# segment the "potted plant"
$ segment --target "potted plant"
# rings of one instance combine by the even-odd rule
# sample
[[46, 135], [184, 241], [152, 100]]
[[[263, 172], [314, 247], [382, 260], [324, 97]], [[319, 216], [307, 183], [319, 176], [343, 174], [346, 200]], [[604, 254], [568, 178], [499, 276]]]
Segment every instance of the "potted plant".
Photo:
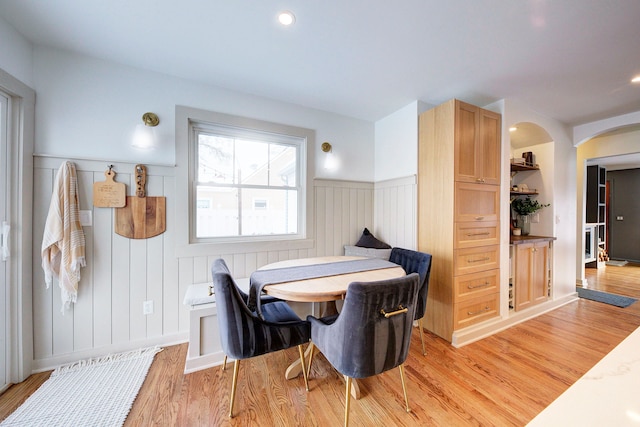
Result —
[[521, 229], [522, 235], [528, 235], [530, 231], [530, 215], [535, 213], [542, 208], [550, 206], [550, 204], [542, 204], [536, 200], [532, 199], [529, 195], [525, 198], [516, 197], [511, 203], [512, 210], [517, 214], [516, 221], [517, 219], [517, 227]]

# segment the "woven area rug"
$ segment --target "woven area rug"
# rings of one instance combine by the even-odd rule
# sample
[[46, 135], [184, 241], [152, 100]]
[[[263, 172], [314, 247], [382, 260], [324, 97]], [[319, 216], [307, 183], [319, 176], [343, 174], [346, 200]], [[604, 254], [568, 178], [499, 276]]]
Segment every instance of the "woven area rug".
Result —
[[14, 426], [122, 426], [144, 381], [155, 355], [163, 349], [154, 347], [79, 362], [58, 368], [51, 374], [50, 378], [13, 413], [0, 424], [1, 427]]
[[604, 292], [595, 290], [576, 287], [577, 291], [580, 298], [582, 298], [605, 303], [616, 306], [624, 308], [629, 306], [637, 301], [637, 299], [633, 298]]

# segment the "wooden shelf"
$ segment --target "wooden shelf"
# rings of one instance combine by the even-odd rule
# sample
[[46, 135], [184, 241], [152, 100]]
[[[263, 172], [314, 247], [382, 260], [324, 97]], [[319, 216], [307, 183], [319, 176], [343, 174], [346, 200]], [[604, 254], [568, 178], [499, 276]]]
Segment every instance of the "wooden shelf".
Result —
[[520, 196], [533, 195], [537, 195], [540, 194], [536, 191], [510, 191], [510, 195], [513, 196]]
[[538, 165], [534, 166], [522, 164], [517, 164], [511, 163], [510, 166], [511, 171], [517, 171], [515, 172], [524, 171], [538, 171], [539, 169]]

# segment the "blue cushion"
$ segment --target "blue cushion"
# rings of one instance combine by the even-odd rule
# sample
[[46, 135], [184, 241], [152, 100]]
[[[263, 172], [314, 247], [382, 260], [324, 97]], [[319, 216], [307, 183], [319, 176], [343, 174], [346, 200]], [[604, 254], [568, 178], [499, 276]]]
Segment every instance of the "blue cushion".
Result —
[[285, 302], [279, 301], [281, 302], [273, 302], [266, 305], [262, 307], [262, 312], [264, 319], [269, 322], [284, 322], [301, 321], [298, 315], [293, 311], [289, 305]]

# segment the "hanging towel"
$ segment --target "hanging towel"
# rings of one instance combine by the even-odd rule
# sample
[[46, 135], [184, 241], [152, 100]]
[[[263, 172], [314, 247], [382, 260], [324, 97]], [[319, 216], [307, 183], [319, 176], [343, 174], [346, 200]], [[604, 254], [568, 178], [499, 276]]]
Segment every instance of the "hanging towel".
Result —
[[72, 162], [67, 161], [60, 166], [55, 179], [53, 192], [44, 230], [42, 245], [42, 265], [45, 276], [46, 288], [50, 286], [54, 277], [58, 280], [61, 290], [62, 312], [77, 300], [77, 291], [80, 278], [80, 268], [86, 265], [85, 256], [85, 238], [79, 219], [79, 206], [77, 180], [75, 166]]

